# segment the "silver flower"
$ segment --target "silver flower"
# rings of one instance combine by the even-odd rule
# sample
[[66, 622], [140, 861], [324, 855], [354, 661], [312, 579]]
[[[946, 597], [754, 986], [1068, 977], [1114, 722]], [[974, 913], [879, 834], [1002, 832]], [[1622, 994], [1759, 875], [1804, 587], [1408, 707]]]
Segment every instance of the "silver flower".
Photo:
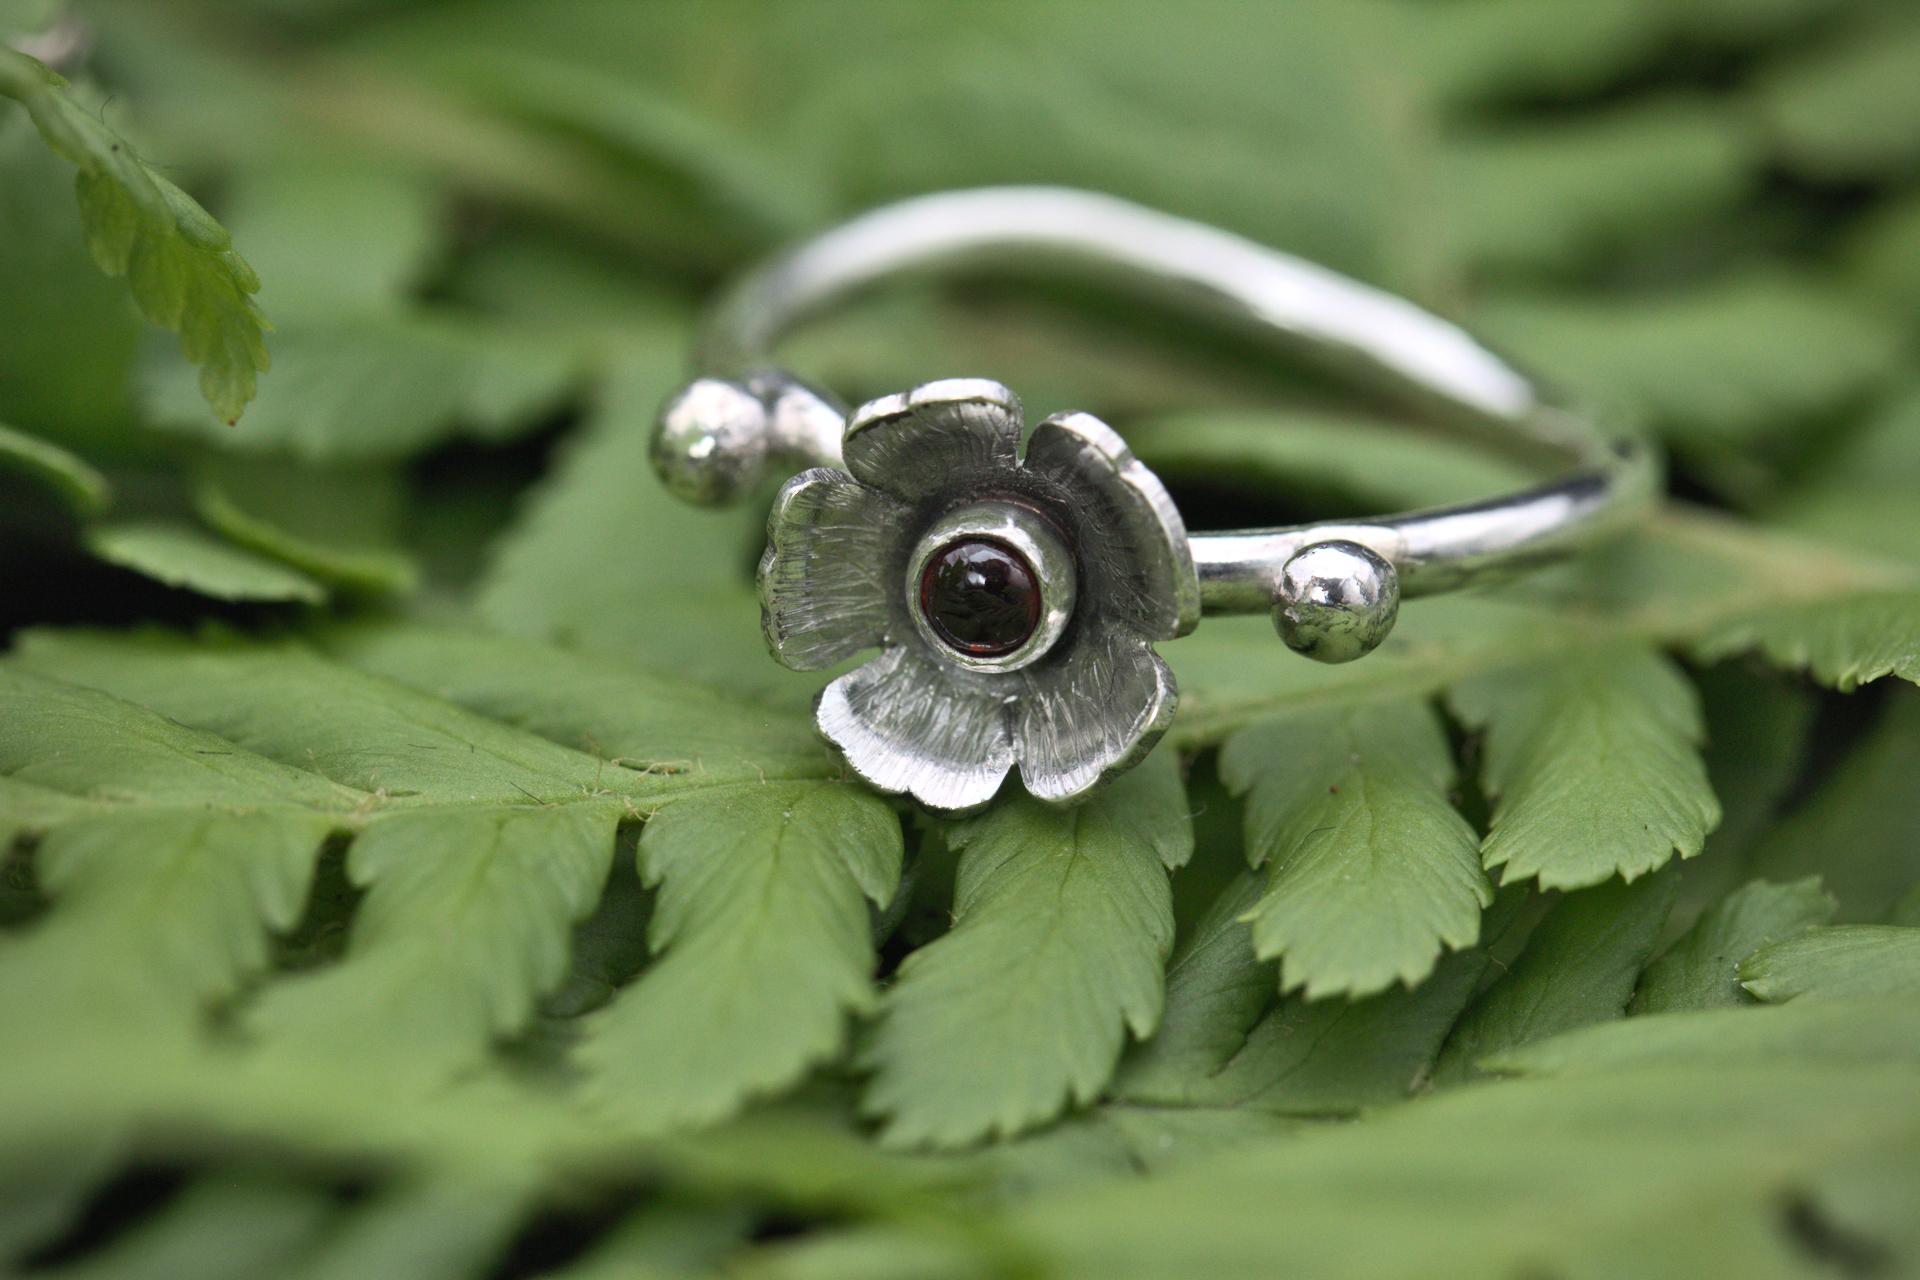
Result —
[[953, 378], [867, 403], [848, 419], [842, 448], [846, 471], [816, 467], [785, 484], [769, 518], [769, 545], [758, 573], [766, 635], [776, 659], [793, 669], [823, 669], [876, 645], [881, 655], [827, 685], [817, 704], [818, 725], [859, 775], [876, 787], [949, 811], [989, 801], [1016, 763], [1027, 790], [1044, 801], [1071, 802], [1146, 754], [1169, 723], [1176, 703], [1175, 681], [1151, 644], [1190, 632], [1200, 616], [1198, 585], [1182, 519], [1162, 486], [1107, 425], [1084, 413], [1056, 415], [1036, 426], [1021, 458], [1022, 408], [1008, 388], [987, 380]]

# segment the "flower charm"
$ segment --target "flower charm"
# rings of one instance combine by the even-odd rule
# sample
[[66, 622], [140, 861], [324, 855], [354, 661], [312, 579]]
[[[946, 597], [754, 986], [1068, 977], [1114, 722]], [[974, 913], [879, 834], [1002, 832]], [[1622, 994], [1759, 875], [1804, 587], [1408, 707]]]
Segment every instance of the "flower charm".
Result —
[[846, 471], [816, 467], [783, 486], [769, 519], [769, 544], [758, 574], [767, 640], [777, 660], [794, 669], [822, 669], [876, 645], [881, 655], [826, 687], [817, 704], [818, 725], [860, 776], [886, 792], [909, 793], [932, 808], [957, 811], [986, 803], [1016, 763], [1028, 792], [1045, 801], [1070, 802], [1145, 755], [1170, 722], [1176, 702], [1175, 681], [1151, 645], [1189, 632], [1199, 621], [1199, 589], [1181, 516], [1159, 482], [1106, 424], [1084, 413], [1056, 415], [1036, 426], [1021, 458], [1022, 412], [1012, 392], [992, 381], [954, 378], [870, 402], [849, 418], [842, 445]]

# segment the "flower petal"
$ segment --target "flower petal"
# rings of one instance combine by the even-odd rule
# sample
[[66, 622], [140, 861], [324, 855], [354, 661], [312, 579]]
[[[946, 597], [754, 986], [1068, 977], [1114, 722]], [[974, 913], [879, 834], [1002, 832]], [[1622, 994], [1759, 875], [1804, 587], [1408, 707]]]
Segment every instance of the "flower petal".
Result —
[[1110, 616], [1125, 620], [1150, 639], [1170, 639], [1193, 630], [1200, 618], [1198, 582], [1181, 514], [1157, 477], [1138, 460], [1112, 428], [1088, 413], [1070, 413], [1051, 416], [1036, 428], [1026, 450], [1025, 467], [1067, 489], [1067, 506], [1083, 527], [1079, 542], [1082, 562], [1093, 581], [1082, 588], [1083, 599], [1096, 600]]
[[1073, 648], [1061, 661], [1041, 664], [1024, 672], [1025, 684], [1015, 716], [1015, 748], [1024, 785], [1035, 798], [1055, 802], [1072, 801], [1145, 755], [1172, 722], [1178, 693], [1170, 670], [1146, 642], [1126, 630], [1105, 628], [1076, 637]]
[[768, 543], [758, 574], [764, 633], [776, 659], [793, 670], [815, 670], [832, 666], [859, 650], [882, 644], [888, 635], [904, 569], [907, 512], [900, 503], [836, 470], [817, 468], [796, 475], [781, 488], [768, 519]]
[[831, 682], [820, 696], [815, 716], [822, 732], [840, 750], [853, 770], [874, 787], [891, 793], [908, 793], [933, 809], [952, 810], [972, 808], [990, 801], [1012, 766], [1013, 752], [1002, 700], [983, 689], [961, 685], [931, 659], [910, 648], [894, 648], [854, 671]]
[[845, 463], [856, 478], [910, 501], [945, 489], [963, 475], [1016, 466], [1022, 419], [1019, 401], [1007, 387], [985, 379], [948, 379], [924, 384], [907, 393], [884, 397], [859, 407], [849, 419], [843, 444]]

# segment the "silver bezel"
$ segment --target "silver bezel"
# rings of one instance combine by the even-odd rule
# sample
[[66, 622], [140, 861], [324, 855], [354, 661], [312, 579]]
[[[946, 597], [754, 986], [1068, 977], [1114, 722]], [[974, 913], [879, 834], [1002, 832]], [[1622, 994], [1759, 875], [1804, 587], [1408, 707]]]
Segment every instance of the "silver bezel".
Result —
[[[1029, 666], [1049, 652], [1064, 634], [1073, 615], [1077, 594], [1077, 574], [1072, 553], [1050, 521], [1033, 509], [1009, 500], [988, 500], [963, 506], [939, 518], [923, 533], [908, 559], [905, 589], [908, 610], [919, 633], [935, 656], [963, 670], [991, 673], [1011, 672]], [[1015, 549], [1033, 567], [1042, 595], [1042, 613], [1033, 633], [1021, 647], [1005, 655], [977, 656], [960, 653], [942, 639], [919, 607], [919, 585], [929, 557], [956, 541], [970, 538], [998, 541]]]

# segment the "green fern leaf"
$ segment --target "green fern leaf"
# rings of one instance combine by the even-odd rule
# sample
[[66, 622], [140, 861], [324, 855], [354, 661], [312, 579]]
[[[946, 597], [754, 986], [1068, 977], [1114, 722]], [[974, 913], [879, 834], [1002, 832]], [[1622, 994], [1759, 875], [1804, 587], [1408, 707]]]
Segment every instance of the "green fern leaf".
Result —
[[1758, 142], [1738, 115], [1716, 104], [1640, 100], [1612, 112], [1583, 112], [1573, 118], [1467, 133], [1454, 141], [1447, 171], [1458, 192], [1453, 220], [1459, 255], [1479, 267], [1499, 271], [1567, 271], [1703, 220], [1733, 204], [1755, 180], [1761, 157]]
[[902, 853], [899, 820], [880, 798], [840, 782], [772, 783], [671, 805], [648, 822], [638, 851], [643, 880], [661, 887], [648, 938], [658, 958], [589, 1028], [580, 1056], [596, 1095], [643, 1131], [709, 1121], [732, 1112], [745, 1100], [791, 1085], [808, 1067], [832, 1057], [844, 1044], [846, 1016], [872, 1008], [875, 957], [867, 904], [884, 905], [895, 891]]
[[1499, 1072], [1526, 1075], [1605, 1075], [1649, 1067], [1686, 1066], [1736, 1071], [1785, 1062], [1862, 1067], [1913, 1067], [1920, 1056], [1920, 1011], [1910, 999], [1808, 1000], [1782, 1005], [1690, 1011], [1590, 1025], [1504, 1052], [1484, 1064]]
[[1483, 784], [1494, 805], [1490, 830], [1481, 852], [1488, 870], [1502, 869], [1503, 884], [1535, 878], [1544, 889], [1582, 888], [1618, 875], [1632, 879], [1663, 866], [1676, 852], [1682, 859], [1696, 856], [1721, 815], [1697, 749], [1703, 734], [1697, 694], [1670, 661], [1647, 651], [1625, 649], [1598, 652], [1495, 673], [1453, 686], [1448, 699], [1465, 722], [1487, 732]]
[[0, 971], [0, 1004], [19, 1035], [93, 1019], [105, 1026], [179, 1027], [205, 1002], [223, 997], [267, 960], [266, 929], [290, 927], [298, 913], [323, 839], [365, 796], [256, 756], [213, 734], [195, 731], [93, 689], [35, 675], [13, 666], [0, 669], [0, 835], [42, 834], [38, 861], [42, 887], [60, 906], [44, 925], [9, 944]]
[[1829, 920], [1838, 904], [1822, 890], [1817, 876], [1786, 884], [1755, 881], [1735, 891], [1701, 915], [1688, 932], [1646, 970], [1634, 998], [1634, 1013], [1655, 1013], [1742, 1005], [1749, 1002], [1740, 980], [1740, 961], [1768, 943], [1793, 938]]
[[1707, 661], [1750, 650], [1758, 650], [1777, 666], [1806, 671], [1822, 683], [1846, 691], [1889, 675], [1920, 684], [1920, 592], [1861, 593], [1846, 599], [1778, 608], [1726, 620], [1697, 642], [1696, 650]]
[[1199, 1086], [1214, 1077], [1244, 1044], [1249, 1031], [1275, 998], [1275, 965], [1255, 959], [1245, 915], [1265, 892], [1261, 877], [1255, 871], [1242, 871], [1218, 894], [1182, 938], [1167, 966], [1165, 1010], [1154, 1036], [1128, 1053], [1115, 1082], [1115, 1093], [1131, 1101], [1185, 1105], [1201, 1103]]
[[[1825, 1006], [1836, 1013], [1819, 1030], [1843, 1042], [1873, 1041], [1881, 1056], [1844, 1059], [1793, 1037], [1741, 1060], [1675, 1057], [1465, 1090], [1351, 1125], [1256, 1143], [1147, 1179], [1111, 1181], [1029, 1200], [1005, 1224], [1016, 1239], [1060, 1273], [1129, 1277], [1286, 1274], [1468, 1277], [1546, 1267], [1572, 1274], [1688, 1275], [1699, 1270], [1702, 1241], [1711, 1239], [1714, 1263], [1738, 1274], [1819, 1275], [1826, 1266], [1780, 1227], [1781, 1202], [1812, 1187], [1819, 1205], [1882, 1168], [1911, 1188], [1910, 1155], [1920, 1144], [1920, 1110], [1914, 1103], [1916, 1025], [1911, 1008], [1881, 1003]], [[1764, 1010], [1641, 1019], [1545, 1042], [1557, 1061], [1692, 1019], [1753, 1022]], [[1854, 1195], [1843, 1203], [1882, 1238], [1903, 1230], [1911, 1205], [1898, 1194], [1877, 1202]], [[1909, 1043], [1897, 1047], [1872, 1022], [1891, 1014]]]
[[289, 1275], [303, 1255], [328, 1238], [332, 1207], [325, 1197], [292, 1181], [264, 1178], [256, 1182], [208, 1180], [186, 1189], [166, 1212], [139, 1225], [71, 1270], [76, 1280], [163, 1280], [169, 1276], [192, 1274], [207, 1280], [239, 1280], [267, 1274]]
[[0, 467], [35, 478], [55, 491], [76, 511], [91, 513], [102, 509], [108, 501], [110, 490], [105, 477], [84, 461], [63, 448], [0, 424]]
[[[1181, 21], [1144, 2], [977, 6], [960, 24], [933, 6], [560, 6], [536, 24], [512, 3], [398, 5], [282, 0], [222, 26], [195, 7], [1, 0], [0, 165], [0, 419], [0, 615], [0, 1272], [75, 1276], [945, 1276], [1878, 1276], [1920, 1271], [1920, 1015], [1915, 1015], [1920, 671], [1915, 165], [1913, 19], [1873, 0], [1395, 0], [1235, 6], [1232, 22]], [[649, 427], [697, 342], [689, 308], [766, 246], [878, 198], [931, 188], [1039, 179], [1119, 192], [1325, 262], [1462, 320], [1609, 416], [1663, 436], [1677, 500], [1600, 548], [1485, 591], [1411, 600], [1379, 653], [1339, 668], [1298, 661], [1261, 617], [1217, 618], [1172, 646], [1183, 705], [1158, 755], [1071, 814], [1022, 799], [938, 826], [860, 787], [818, 737], [806, 704], [824, 679], [766, 661], [751, 584], [764, 504], [704, 512], [674, 504], [649, 475]], [[1546, 477], [1459, 434], [1436, 406], [1347, 397], [1344, 380], [1068, 283], [1033, 289], [910, 283], [796, 334], [780, 357], [853, 401], [956, 372], [991, 372], [1042, 413], [1083, 406], [1118, 425], [1197, 525], [1290, 525], [1498, 496]], [[205, 178], [233, 239], [105, 129], [104, 99], [165, 126], [169, 165]], [[260, 357], [258, 298], [285, 322], [243, 433], [209, 422], [201, 386], [242, 398]], [[142, 309], [204, 364], [139, 360]], [[18, 49], [100, 79], [71, 91]], [[119, 566], [183, 589], [124, 590]]]
[[1893, 925], [1846, 925], [1806, 930], [1797, 936], [1767, 944], [1739, 963], [1739, 984], [1755, 997], [1770, 1003], [1804, 999], [1852, 999], [1874, 997], [1912, 997], [1920, 994], [1920, 929]]
[[1172, 942], [1172, 907], [1166, 872], [1191, 854], [1192, 836], [1175, 760], [1164, 754], [1125, 775], [1082, 807], [1060, 811], [1023, 798], [1006, 802], [950, 831], [961, 852], [955, 891], [953, 931], [909, 956], [884, 1000], [878, 1025], [862, 1057], [875, 1071], [864, 1098], [865, 1107], [886, 1119], [886, 1137], [895, 1143], [952, 1146], [1019, 1132], [1096, 1098], [1114, 1072], [1127, 1032], [1144, 1039], [1158, 1024], [1164, 996], [1161, 964]]
[[[1819, 474], [1796, 488], [1768, 513], [1785, 525], [1826, 541], [1853, 547], [1874, 558], [1897, 557], [1909, 563], [1920, 563], [1920, 508], [1910, 500], [1920, 481], [1920, 386], [1907, 385], [1871, 414], [1857, 432], [1830, 451]], [[1884, 278], [1891, 270], [1875, 268], [1875, 277]], [[1902, 309], [1920, 309], [1896, 303]]]
[[579, 654], [537, 642], [448, 627], [372, 624], [339, 626], [316, 637], [326, 652], [357, 668], [656, 780], [661, 794], [721, 791], [747, 783], [836, 779], [842, 772], [805, 715], [764, 706], [700, 682], [650, 673], [620, 660]]
[[372, 819], [353, 841], [347, 864], [349, 882], [367, 891], [355, 914], [347, 953], [339, 963], [271, 986], [245, 1013], [245, 1029], [271, 1052], [382, 1061], [390, 1081], [442, 1079], [483, 1062], [493, 1041], [525, 1027], [537, 996], [556, 987], [567, 971], [571, 925], [591, 911], [607, 874], [622, 805], [610, 803], [398, 811]]
[[361, 594], [404, 594], [415, 587], [420, 573], [414, 559], [398, 548], [397, 529], [406, 502], [399, 476], [369, 471], [338, 471], [240, 459], [222, 459], [205, 466], [196, 480], [193, 496], [194, 511], [205, 524], [237, 546], [271, 558], [345, 592]]
[[25, 55], [0, 46], [0, 94], [22, 102], [49, 147], [78, 168], [77, 191], [89, 247], [100, 268], [111, 276], [127, 276], [135, 300], [150, 321], [178, 334], [186, 357], [200, 367], [199, 390], [217, 417], [230, 424], [237, 420], [256, 390], [256, 374], [268, 368], [265, 317], [250, 296], [260, 287], [257, 275], [231, 246], [227, 233], [191, 197], [137, 157], [123, 141], [64, 91], [65, 81]]
[[1630, 883], [1616, 881], [1563, 898], [1531, 934], [1518, 961], [1476, 999], [1450, 1034], [1435, 1069], [1436, 1080], [1451, 1082], [1471, 1077], [1483, 1063], [1519, 1046], [1586, 1024], [1619, 1018], [1626, 1009], [1643, 969], [1651, 958], [1674, 901], [1679, 881], [1670, 870]]
[[1266, 892], [1248, 913], [1257, 954], [1281, 958], [1280, 988], [1304, 990], [1307, 997], [1372, 994], [1399, 982], [1412, 987], [1427, 978], [1443, 949], [1469, 946], [1478, 936], [1480, 911], [1492, 900], [1472, 829], [1449, 803], [1452, 757], [1437, 720], [1422, 704], [1390, 702], [1274, 720], [1233, 736], [1221, 752], [1221, 774], [1233, 790], [1247, 794], [1247, 844], [1250, 862], [1268, 867]]
[[[194, 752], [242, 762], [248, 785], [258, 776], [292, 787], [263, 756], [297, 770], [298, 794], [316, 794], [329, 803], [325, 812], [250, 812], [274, 798], [266, 787], [232, 785], [224, 800], [240, 812], [218, 819], [193, 811], [170, 821], [145, 805], [129, 806], [112, 829], [134, 849], [140, 824], [176, 833], [154, 874], [234, 877], [238, 887], [208, 894], [208, 907], [233, 902], [236, 893], [271, 894], [253, 909], [269, 926], [291, 927], [319, 841], [331, 831], [356, 832], [349, 872], [370, 888], [348, 955], [338, 967], [277, 989], [249, 1017], [267, 1040], [386, 1057], [410, 1078], [430, 1078], [475, 1060], [494, 1038], [523, 1024], [535, 994], [555, 985], [564, 970], [569, 926], [590, 908], [611, 854], [614, 824], [652, 780], [319, 660], [299, 648], [47, 635], [30, 641], [16, 666], [106, 686], [203, 734]], [[229, 905], [219, 919], [199, 919], [202, 945], [231, 956], [221, 976], [259, 964], [258, 924]], [[73, 847], [78, 868], [102, 856], [88, 824], [56, 811], [41, 822], [55, 852]], [[164, 895], [118, 900], [132, 936], [171, 936]], [[73, 734], [90, 727], [69, 711], [34, 747], [56, 759], [82, 746]], [[114, 703], [132, 725], [153, 712]], [[177, 984], [189, 996], [215, 985], [209, 980]], [[275, 708], [306, 703], [308, 716], [283, 716]], [[77, 963], [75, 975], [98, 975], [95, 964]], [[111, 773], [87, 786], [118, 788]], [[31, 757], [16, 778], [36, 779]], [[62, 912], [61, 919], [85, 923], [85, 914]]]
[[[651, 812], [641, 848], [644, 873], [663, 887], [652, 930], [661, 958], [599, 1018], [579, 1056], [593, 1091], [617, 1106], [626, 1132], [712, 1119], [793, 1077], [843, 1044], [845, 1015], [871, 1002], [872, 945], [866, 903], [891, 896], [900, 858], [899, 822], [884, 801], [832, 779], [831, 760], [797, 725], [787, 781], [768, 777], [780, 756], [729, 754], [767, 741], [768, 713], [677, 682], [652, 683], [522, 642], [362, 627], [333, 636], [336, 651], [580, 741], [608, 734], [599, 759], [293, 646], [48, 634], [33, 637], [8, 673], [14, 681], [121, 712], [95, 729], [80, 713], [9, 716], [27, 731], [10, 744], [5, 812], [18, 831], [47, 831], [50, 847], [85, 865], [78, 797], [97, 785], [77, 731], [136, 742], [143, 717], [184, 736], [217, 778], [240, 771], [221, 797], [244, 812], [181, 855], [235, 862], [228, 875], [261, 875], [237, 856], [239, 843], [288, 826], [299, 836], [281, 860], [301, 872], [255, 913], [279, 929], [292, 924], [320, 840], [333, 830], [349, 833], [348, 876], [367, 889], [345, 957], [316, 973], [274, 986], [245, 1011], [245, 1026], [274, 1060], [377, 1063], [390, 1088], [405, 1092], [481, 1063], [494, 1040], [525, 1026], [533, 1001], [563, 975], [570, 926], [592, 906], [612, 852], [615, 822]], [[260, 959], [259, 920], [187, 918], [215, 948], [239, 948], [224, 986]], [[250, 812], [273, 798], [254, 773], [316, 799], [285, 819]], [[170, 719], [97, 691], [45, 680], [55, 670], [163, 711]], [[133, 825], [158, 819], [135, 805], [112, 831], [131, 849]], [[141, 919], [129, 937], [172, 938], [166, 921]], [[87, 944], [115, 918], [88, 928], [84, 896], [71, 914]], [[712, 752], [668, 762], [659, 744], [696, 748], [705, 740]], [[28, 988], [45, 981], [40, 964], [10, 970]], [[122, 914], [165, 902], [121, 894]], [[74, 974], [100, 977], [66, 951]]]
[[1912, 72], [1920, 54], [1920, 24], [1896, 7], [1879, 16], [1870, 11], [1851, 31], [1817, 49], [1799, 63], [1777, 68], [1761, 86], [1761, 107], [1772, 126], [1784, 156], [1796, 171], [1823, 179], [1858, 179], [1909, 171], [1920, 158], [1920, 137], [1909, 124], [1920, 103]]
[[1764, 472], [1756, 472], [1752, 452], [1758, 444], [1779, 450], [1831, 413], [1884, 386], [1897, 367], [1899, 334], [1883, 320], [1816, 281], [1790, 276], [1762, 275], [1731, 278], [1661, 297], [1616, 298], [1517, 296], [1489, 300], [1479, 315], [1483, 329], [1567, 384], [1617, 411], [1641, 415], [1681, 448], [1705, 460], [1715, 480], [1737, 493], [1774, 483]]
[[594, 1093], [634, 1128], [652, 1130], [719, 1118], [752, 1097], [784, 1086], [844, 1044], [846, 1016], [871, 1004], [873, 956], [866, 903], [884, 904], [898, 879], [902, 843], [898, 820], [884, 801], [835, 780], [838, 770], [804, 719], [769, 712], [681, 680], [649, 679], [616, 662], [567, 655], [531, 642], [412, 628], [351, 628], [330, 636], [330, 648], [356, 664], [557, 741], [577, 743], [662, 782], [638, 851], [643, 877], [661, 888], [648, 936], [658, 958], [596, 1018], [579, 1053]]
[[[1254, 959], [1240, 918], [1262, 893], [1259, 876], [1249, 873], [1238, 878], [1214, 903], [1169, 965], [1167, 1011], [1159, 1034], [1128, 1057], [1115, 1088], [1128, 1101], [1191, 1106], [1215, 1106], [1286, 1115], [1344, 1114], [1404, 1098], [1423, 1083], [1447, 1034], [1493, 963], [1483, 945], [1444, 956], [1429, 979], [1414, 990], [1396, 989], [1361, 999], [1275, 999], [1273, 965]], [[1482, 919], [1488, 944], [1507, 932], [1525, 901], [1524, 892], [1508, 891]]]
[[101, 523], [85, 531], [85, 545], [98, 558], [167, 585], [219, 600], [318, 604], [327, 598], [325, 585], [295, 568], [205, 534], [188, 525], [147, 519]]
[[583, 358], [576, 345], [539, 332], [522, 333], [454, 316], [425, 312], [357, 318], [295, 319], [275, 336], [276, 372], [254, 405], [245, 434], [222, 434], [195, 409], [193, 385], [174, 368], [152, 367], [141, 389], [144, 406], [157, 427], [215, 441], [226, 448], [264, 454], [289, 453], [313, 461], [364, 461], [405, 457], [455, 438], [502, 440], [522, 432], [552, 412], [579, 380]]
[[1189, 412], [1155, 416], [1127, 424], [1128, 447], [1165, 479], [1231, 480], [1273, 494], [1300, 494], [1317, 499], [1403, 509], [1483, 499], [1525, 485], [1531, 473], [1500, 458], [1447, 439], [1411, 434], [1387, 420], [1354, 413], [1296, 410], [1288, 412]]
[[[672, 375], [643, 362], [623, 368], [609, 383], [589, 424], [531, 496], [519, 522], [500, 539], [476, 596], [479, 615], [499, 630], [620, 656], [656, 670], [677, 672], [713, 685], [772, 694], [796, 705], [811, 697], [817, 683], [768, 661], [758, 621], [759, 603], [741, 570], [764, 544], [764, 515], [744, 508], [714, 511], [674, 501], [653, 476], [648, 459], [649, 431]], [[671, 554], [606, 555], [609, 546], [673, 549]]]

